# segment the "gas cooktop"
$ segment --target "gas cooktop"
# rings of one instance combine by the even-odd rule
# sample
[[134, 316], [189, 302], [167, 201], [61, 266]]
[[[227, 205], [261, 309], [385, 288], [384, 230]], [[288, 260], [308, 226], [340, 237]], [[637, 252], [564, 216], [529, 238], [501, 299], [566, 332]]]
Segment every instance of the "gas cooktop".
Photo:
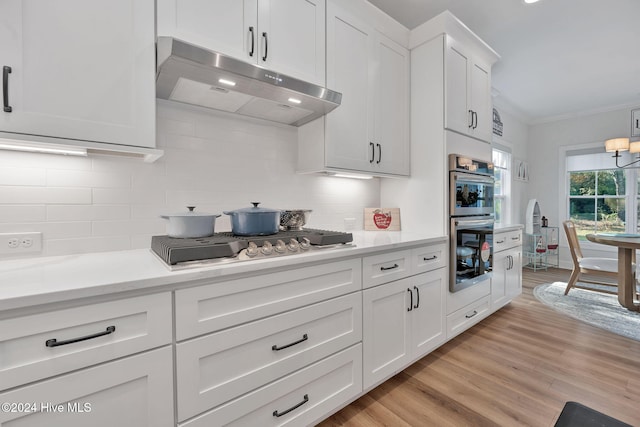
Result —
[[353, 235], [349, 233], [335, 231], [311, 229], [281, 231], [275, 234], [263, 236], [238, 236], [228, 232], [216, 233], [209, 237], [190, 239], [173, 238], [168, 236], [152, 236], [151, 249], [154, 254], [163, 261], [170, 270], [200, 267], [212, 264], [233, 262], [300, 254], [318, 249], [352, 247]]

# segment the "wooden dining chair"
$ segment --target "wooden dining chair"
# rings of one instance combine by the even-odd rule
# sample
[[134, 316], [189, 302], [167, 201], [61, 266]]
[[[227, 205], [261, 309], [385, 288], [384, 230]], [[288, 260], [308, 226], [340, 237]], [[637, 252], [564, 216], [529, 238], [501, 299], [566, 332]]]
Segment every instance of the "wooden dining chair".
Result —
[[[582, 253], [573, 221], [563, 221], [564, 228], [567, 238], [573, 263], [573, 269], [568, 283], [564, 293], [566, 296], [573, 287], [613, 294], [618, 294], [617, 283], [594, 280], [586, 280], [582, 278], [583, 274], [596, 277], [607, 278], [617, 280], [618, 272], [618, 260], [614, 258], [584, 257]], [[591, 287], [581, 286], [578, 282], [595, 284], [599, 287]]]

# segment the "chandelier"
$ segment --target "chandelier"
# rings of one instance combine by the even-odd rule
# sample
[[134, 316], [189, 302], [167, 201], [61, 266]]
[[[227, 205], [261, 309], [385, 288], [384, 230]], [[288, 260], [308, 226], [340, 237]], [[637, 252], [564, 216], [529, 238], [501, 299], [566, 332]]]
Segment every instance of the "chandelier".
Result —
[[[610, 139], [605, 141], [605, 152], [612, 152], [616, 153], [611, 157], [615, 158], [617, 168], [626, 168], [630, 167], [635, 164], [640, 162], [640, 156], [635, 160], [623, 165], [619, 165], [619, 159], [622, 157], [620, 153], [625, 151], [629, 151], [629, 153], [640, 153], [640, 141], [636, 141], [630, 142], [630, 138], [623, 137], [621, 138], [616, 138]], [[640, 168], [640, 165], [632, 167], [636, 168]]]

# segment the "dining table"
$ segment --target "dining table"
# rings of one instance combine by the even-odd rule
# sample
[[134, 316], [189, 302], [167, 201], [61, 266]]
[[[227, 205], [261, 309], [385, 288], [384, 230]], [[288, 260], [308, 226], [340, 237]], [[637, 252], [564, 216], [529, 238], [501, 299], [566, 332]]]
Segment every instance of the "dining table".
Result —
[[636, 250], [640, 249], [640, 234], [604, 233], [599, 233], [595, 234], [587, 234], [586, 237], [591, 242], [618, 247], [618, 300], [621, 305], [632, 311], [640, 311], [640, 304], [636, 300], [636, 273], [635, 258]]

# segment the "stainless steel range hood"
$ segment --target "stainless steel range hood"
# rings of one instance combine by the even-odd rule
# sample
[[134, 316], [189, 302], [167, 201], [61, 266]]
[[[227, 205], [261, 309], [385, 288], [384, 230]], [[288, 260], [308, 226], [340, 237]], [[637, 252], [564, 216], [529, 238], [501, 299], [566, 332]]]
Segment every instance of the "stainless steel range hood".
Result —
[[304, 124], [328, 113], [340, 105], [342, 95], [337, 92], [281, 74], [169, 37], [157, 37], [157, 57], [158, 67], [156, 87], [156, 97], [244, 115], [296, 126]]

